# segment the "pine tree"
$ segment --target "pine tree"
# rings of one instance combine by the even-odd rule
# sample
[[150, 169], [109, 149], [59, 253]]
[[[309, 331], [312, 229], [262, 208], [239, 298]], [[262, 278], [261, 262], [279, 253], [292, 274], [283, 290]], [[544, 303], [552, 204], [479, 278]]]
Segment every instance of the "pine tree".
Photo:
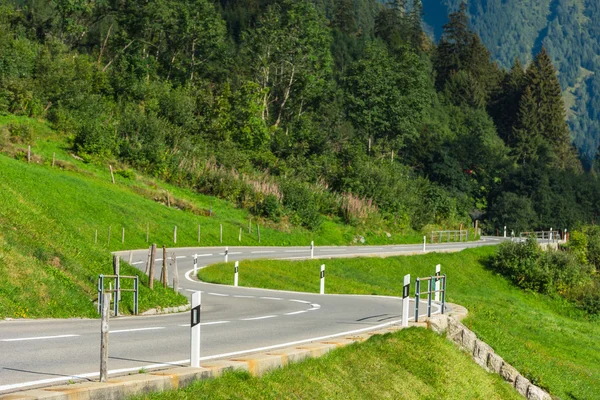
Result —
[[356, 32], [357, 28], [355, 13], [354, 4], [353, 0], [335, 0], [334, 5], [334, 11], [332, 21], [332, 26], [337, 28], [341, 31], [347, 34], [352, 34]]
[[423, 49], [423, 45], [424, 35], [422, 27], [422, 23], [423, 7], [421, 0], [413, 0], [412, 10], [408, 18], [408, 23], [410, 31], [410, 38], [411, 44], [413, 48], [419, 51]]
[[527, 71], [527, 81], [536, 105], [536, 112], [540, 121], [540, 132], [545, 141], [547, 141], [556, 158], [555, 166], [561, 169], [569, 169], [580, 170], [581, 166], [572, 147], [570, 132], [566, 120], [566, 112], [562, 96], [561, 88], [552, 62], [545, 48], [542, 48]]
[[434, 65], [436, 72], [436, 86], [438, 90], [443, 91], [448, 81], [457, 73], [464, 70], [480, 83], [487, 98], [499, 80], [500, 72], [496, 64], [491, 61], [489, 52], [482, 43], [478, 36], [469, 29], [466, 11], [466, 6], [463, 2], [458, 12], [449, 15], [449, 22], [444, 26], [444, 30], [434, 57]]
[[527, 87], [520, 101], [517, 122], [513, 129], [512, 133], [509, 137], [508, 143], [512, 149], [512, 153], [516, 160], [520, 164], [526, 164], [539, 159], [540, 147], [542, 143], [541, 126], [539, 117], [537, 113], [537, 103], [531, 87]]
[[498, 135], [507, 143], [512, 134], [513, 128], [518, 117], [520, 100], [527, 86], [527, 81], [524, 68], [517, 56], [514, 62], [512, 68], [503, 78], [497, 91], [493, 94], [493, 98], [489, 107], [489, 112], [493, 119], [497, 127]]

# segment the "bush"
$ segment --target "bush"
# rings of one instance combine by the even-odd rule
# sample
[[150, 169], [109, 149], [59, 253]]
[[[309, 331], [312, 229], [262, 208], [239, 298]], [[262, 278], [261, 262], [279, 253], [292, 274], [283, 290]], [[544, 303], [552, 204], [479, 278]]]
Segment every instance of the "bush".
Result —
[[545, 252], [540, 248], [535, 239], [531, 238], [522, 243], [505, 242], [501, 244], [498, 252], [492, 263], [493, 268], [511, 280], [520, 287], [542, 293], [558, 293], [565, 296], [569, 291], [580, 288], [589, 283], [591, 278], [592, 268], [587, 265], [580, 264], [576, 256], [566, 252], [549, 251]]

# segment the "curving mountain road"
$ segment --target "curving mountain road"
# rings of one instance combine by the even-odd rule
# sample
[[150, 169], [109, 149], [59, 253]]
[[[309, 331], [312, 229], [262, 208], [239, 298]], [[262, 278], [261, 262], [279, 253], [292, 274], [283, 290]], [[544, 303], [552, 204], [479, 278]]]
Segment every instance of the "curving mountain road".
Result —
[[[224, 260], [224, 247], [214, 248], [188, 248], [170, 249], [177, 253], [180, 278], [180, 291], [190, 297], [192, 292], [202, 291], [202, 340], [201, 361], [224, 358], [312, 341], [329, 337], [376, 329], [398, 321], [401, 316], [401, 302], [398, 298], [377, 296], [326, 295], [234, 287], [202, 283], [192, 277], [193, 255], [197, 253], [199, 267]], [[100, 324], [98, 320], [86, 319], [63, 320], [26, 320], [0, 321], [0, 395], [32, 387], [63, 383], [72, 380], [97, 379], [99, 366]], [[109, 375], [136, 373], [140, 370], [178, 365], [189, 365], [189, 312], [166, 315], [112, 318], [110, 322], [110, 344]], [[328, 258], [422, 253], [422, 245], [395, 245], [389, 246], [341, 247], [315, 247], [314, 258]], [[257, 258], [282, 259], [310, 258], [310, 247], [229, 247], [229, 261]], [[497, 244], [502, 239], [488, 237], [479, 242], [427, 245], [427, 251], [458, 251], [466, 248]], [[135, 250], [133, 254], [133, 263], [141, 268], [147, 256], [147, 250]], [[120, 252], [120, 257], [129, 258], [129, 252]], [[411, 315], [415, 314], [411, 305]]]

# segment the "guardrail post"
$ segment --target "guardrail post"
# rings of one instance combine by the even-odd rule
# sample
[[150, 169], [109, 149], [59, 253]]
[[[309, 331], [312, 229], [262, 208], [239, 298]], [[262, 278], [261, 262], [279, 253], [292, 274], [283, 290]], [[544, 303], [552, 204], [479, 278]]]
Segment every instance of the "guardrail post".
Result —
[[103, 301], [104, 289], [103, 290], [104, 284], [104, 275], [100, 274], [98, 280], [98, 313], [101, 314], [102, 312]]
[[444, 314], [445, 312], [445, 304], [446, 286], [446, 281], [447, 277], [448, 276], [444, 275], [442, 277], [442, 308], [441, 313]]
[[311, 241], [310, 249], [311, 259], [315, 258], [314, 257], [314, 241]]
[[507, 236], [507, 228], [508, 227], [504, 226], [504, 233], [503, 237], [506, 238]]
[[139, 277], [136, 275], [134, 279], [134, 314], [138, 316], [139, 310]]
[[237, 261], [235, 262], [234, 273], [234, 287], [237, 287], [238, 285], [238, 276], [239, 262]]
[[439, 294], [440, 286], [440, 276], [441, 266], [439, 263], [435, 268], [435, 294], [434, 298], [436, 302], [440, 302], [440, 292]]
[[115, 293], [114, 306], [114, 316], [117, 317], [118, 315], [118, 310], [119, 300], [120, 279], [118, 274], [115, 279], [115, 288], [114, 295]]
[[416, 277], [415, 292], [415, 322], [418, 322], [419, 312], [420, 292], [420, 279]]
[[100, 382], [106, 382], [107, 378], [107, 363], [109, 351], [109, 322], [110, 294], [104, 294], [103, 299], [102, 305], [101, 326], [101, 334], [100, 375]]
[[321, 265], [320, 276], [320, 294], [324, 294], [325, 292], [325, 264]]
[[192, 295], [191, 322], [190, 324], [191, 328], [191, 353], [190, 357], [191, 363], [191, 367], [198, 368], [200, 367], [200, 342], [201, 334], [200, 330], [201, 308], [201, 292], [194, 292]]
[[433, 277], [431, 277], [428, 282], [428, 297], [427, 312], [427, 316], [430, 317], [431, 317], [431, 311], [433, 286]]
[[423, 252], [426, 252], [426, 236], [423, 236]]
[[409, 304], [410, 281], [410, 273], [404, 276], [403, 296], [402, 305], [402, 326], [407, 328], [408, 324]]

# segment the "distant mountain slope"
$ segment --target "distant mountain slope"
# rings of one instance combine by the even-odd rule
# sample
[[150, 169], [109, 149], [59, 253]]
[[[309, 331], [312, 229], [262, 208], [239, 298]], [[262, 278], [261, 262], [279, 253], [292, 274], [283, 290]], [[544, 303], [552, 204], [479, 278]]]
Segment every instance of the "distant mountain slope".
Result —
[[[579, 150], [585, 165], [589, 168], [597, 152], [600, 141], [600, 5], [597, 0], [471, 0], [468, 8], [473, 29], [481, 36], [482, 40], [499, 64], [508, 69], [517, 56], [524, 63], [531, 61], [533, 54], [537, 53], [542, 46], [546, 47], [560, 73], [559, 77], [568, 111], [569, 123], [572, 130], [574, 143]], [[438, 36], [448, 13], [457, 10], [462, 0], [424, 0], [425, 22], [432, 27]]]

